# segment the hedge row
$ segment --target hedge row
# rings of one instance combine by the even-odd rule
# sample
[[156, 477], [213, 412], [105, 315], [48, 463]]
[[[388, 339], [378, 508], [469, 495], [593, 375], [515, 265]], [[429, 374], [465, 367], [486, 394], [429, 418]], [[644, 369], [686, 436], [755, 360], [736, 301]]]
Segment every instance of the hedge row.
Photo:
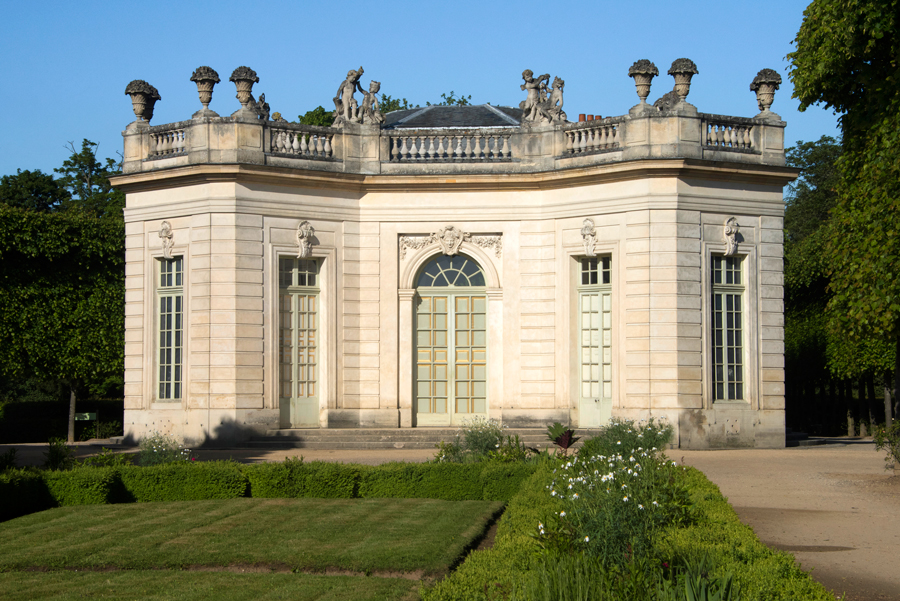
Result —
[[[769, 548], [761, 543], [749, 526], [744, 525], [717, 487], [700, 472], [688, 467], [683, 475], [690, 489], [695, 511], [695, 521], [687, 527], [669, 527], [656, 543], [656, 554], [665, 558], [696, 556], [706, 553], [716, 558], [717, 571], [733, 573], [742, 599], [765, 599], [769, 601], [791, 601], [798, 599], [817, 601], [834, 600], [827, 590], [796, 565], [792, 555]], [[488, 550], [471, 552], [456, 571], [430, 589], [423, 591], [423, 601], [464, 601], [503, 598], [513, 592], [514, 584], [523, 582], [542, 556], [542, 551], [534, 535], [538, 524], [560, 510], [560, 505], [547, 492], [547, 485], [552, 476], [549, 468], [539, 470], [521, 486], [519, 492], [509, 503], [499, 525], [494, 547]]]
[[57, 506], [133, 502], [220, 499], [246, 496], [272, 498], [428, 498], [444, 500], [484, 500], [509, 501], [525, 479], [535, 471], [532, 465], [487, 463], [465, 464], [412, 464], [396, 463], [374, 466], [317, 462], [287, 461], [283, 463], [243, 465], [232, 462], [175, 463], [156, 466], [81, 467], [66, 471], [9, 470], [0, 475], [0, 521]]

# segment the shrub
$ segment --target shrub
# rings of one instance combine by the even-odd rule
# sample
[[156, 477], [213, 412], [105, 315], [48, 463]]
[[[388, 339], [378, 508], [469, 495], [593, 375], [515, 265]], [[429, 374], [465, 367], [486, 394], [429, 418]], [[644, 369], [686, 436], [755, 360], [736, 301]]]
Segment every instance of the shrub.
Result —
[[61, 438], [50, 438], [49, 443], [48, 450], [45, 454], [45, 460], [44, 467], [50, 470], [66, 470], [70, 468], [75, 464], [74, 453], [73, 449], [67, 446], [66, 440]]
[[605, 430], [598, 436], [585, 440], [578, 453], [579, 457], [587, 457], [603, 455], [607, 456], [621, 454], [626, 456], [630, 455], [639, 448], [643, 449], [662, 450], [672, 439], [674, 431], [672, 425], [664, 421], [652, 418], [638, 422], [613, 418]]
[[111, 502], [112, 492], [118, 482], [117, 474], [113, 468], [105, 467], [82, 467], [66, 471], [52, 471], [42, 474], [48, 490], [57, 506], [96, 504], [105, 504]]
[[246, 496], [248, 481], [239, 464], [227, 461], [195, 463], [180, 462], [163, 464], [149, 467], [128, 466], [117, 468], [124, 492], [124, 498], [117, 498], [116, 501], [175, 501], [234, 498]]
[[140, 441], [138, 461], [141, 466], [151, 466], [178, 462], [193, 461], [190, 449], [184, 448], [182, 443], [175, 437], [163, 434], [154, 430], [150, 435]]
[[498, 420], [477, 416], [469, 419], [464, 420], [453, 441], [449, 443], [442, 441], [437, 444], [438, 452], [435, 458], [435, 463], [453, 462], [457, 463], [479, 461], [489, 458], [491, 454], [499, 449], [504, 441], [503, 431], [505, 427], [501, 425]]
[[107, 448], [102, 448], [100, 453], [77, 462], [77, 465], [91, 467], [112, 467], [132, 465], [134, 461], [133, 455], [123, 453], [119, 453]]
[[16, 468], [16, 458], [17, 452], [16, 448], [12, 447], [5, 452], [0, 455], [0, 473], [8, 469], [12, 469]]
[[0, 474], [0, 520], [6, 520], [54, 507], [56, 503], [49, 491], [40, 471], [29, 469], [10, 469]]
[[633, 455], [620, 455], [584, 457], [580, 455], [560, 467], [550, 485], [549, 495], [563, 499], [563, 510], [540, 530], [549, 547], [561, 552], [579, 549], [588, 555], [599, 558], [604, 565], [623, 566], [637, 558], [650, 557], [654, 535], [660, 528], [672, 523], [685, 523], [688, 517], [689, 499], [686, 488], [679, 484], [674, 464], [658, 453], [636, 449]]
[[877, 449], [885, 452], [886, 469], [890, 469], [893, 467], [900, 467], [900, 420], [895, 420], [890, 428], [881, 427], [877, 427], [874, 433], [874, 441]]

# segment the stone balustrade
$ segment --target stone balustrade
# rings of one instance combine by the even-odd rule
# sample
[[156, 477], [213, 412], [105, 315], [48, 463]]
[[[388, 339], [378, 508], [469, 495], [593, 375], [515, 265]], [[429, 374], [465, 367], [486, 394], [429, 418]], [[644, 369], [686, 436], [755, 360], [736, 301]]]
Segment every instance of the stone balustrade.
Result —
[[183, 127], [170, 128], [169, 126], [163, 125], [151, 128], [149, 135], [150, 143], [148, 158], [161, 158], [183, 154], [186, 150], [186, 129]]
[[489, 128], [479, 130], [451, 130], [443, 129], [390, 131], [383, 134], [389, 136], [389, 157], [382, 157], [383, 162], [386, 158], [391, 162], [494, 161], [507, 161], [512, 159], [510, 137], [517, 133], [516, 129], [509, 128], [497, 131]]
[[707, 147], [711, 147], [723, 151], [752, 151], [757, 150], [754, 140], [753, 131], [755, 125], [753, 119], [701, 114], [701, 134], [702, 144]]
[[333, 138], [340, 130], [332, 128], [290, 124], [277, 122], [268, 127], [269, 131], [269, 142], [268, 153], [284, 155], [307, 159], [333, 159]]
[[590, 121], [569, 126], [564, 131], [566, 138], [566, 144], [563, 156], [601, 152], [620, 148], [620, 124], [624, 118], [609, 118], [602, 120]]

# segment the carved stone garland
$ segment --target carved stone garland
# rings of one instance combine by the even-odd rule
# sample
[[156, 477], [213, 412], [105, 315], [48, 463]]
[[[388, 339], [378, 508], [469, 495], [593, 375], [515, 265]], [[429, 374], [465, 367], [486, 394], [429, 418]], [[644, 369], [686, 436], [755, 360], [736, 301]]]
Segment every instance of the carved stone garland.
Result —
[[726, 244], [725, 256], [732, 256], [736, 254], [738, 250], [738, 241], [737, 237], [740, 230], [739, 225], [735, 217], [731, 217], [725, 222], [724, 229], [724, 240]]
[[587, 217], [583, 222], [583, 226], [581, 230], [583, 241], [585, 256], [590, 257], [596, 256], [595, 250], [596, 240], [596, 232], [593, 220]]
[[444, 254], [451, 256], [458, 254], [462, 242], [467, 241], [483, 248], [493, 248], [496, 257], [500, 257], [502, 253], [502, 239], [500, 235], [488, 236], [474, 236], [470, 233], [462, 231], [454, 226], [448, 225], [434, 233], [427, 235], [404, 235], [399, 237], [399, 256], [401, 260], [405, 259], [408, 249], [419, 250], [433, 243], [439, 243]]
[[163, 255], [167, 259], [171, 259], [172, 255], [171, 253], [174, 246], [174, 236], [171, 225], [168, 221], [163, 221], [160, 227], [158, 234], [161, 240]]
[[315, 232], [309, 221], [303, 221], [298, 226], [296, 235], [298, 244], [298, 253], [297, 258], [307, 258], [311, 256], [312, 250], [313, 239]]

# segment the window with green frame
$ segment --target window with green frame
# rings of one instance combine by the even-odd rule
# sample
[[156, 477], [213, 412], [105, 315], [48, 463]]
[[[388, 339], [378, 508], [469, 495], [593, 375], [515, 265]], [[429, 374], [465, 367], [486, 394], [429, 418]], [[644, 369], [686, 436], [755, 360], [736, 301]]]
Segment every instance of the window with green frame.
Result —
[[580, 263], [580, 282], [577, 287], [578, 295], [578, 323], [580, 338], [580, 369], [581, 389], [580, 394], [582, 399], [612, 399], [612, 321], [611, 256], [581, 258]]
[[158, 263], [157, 298], [158, 316], [158, 384], [157, 399], [163, 401], [178, 400], [182, 398], [183, 354], [183, 290], [183, 257], [175, 257], [170, 259], [160, 259]]
[[743, 261], [741, 257], [727, 256], [712, 256], [712, 335], [713, 373], [713, 401], [744, 400], [743, 296], [744, 290]]

